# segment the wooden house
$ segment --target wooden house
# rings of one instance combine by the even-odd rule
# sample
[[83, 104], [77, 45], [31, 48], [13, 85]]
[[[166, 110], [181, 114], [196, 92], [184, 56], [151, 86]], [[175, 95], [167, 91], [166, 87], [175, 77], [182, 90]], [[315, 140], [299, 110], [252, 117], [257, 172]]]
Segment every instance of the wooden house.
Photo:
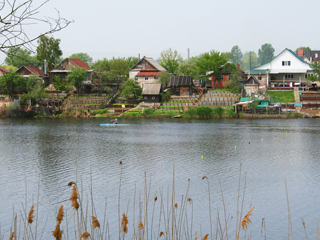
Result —
[[29, 78], [31, 75], [35, 75], [39, 77], [37, 78], [45, 81], [46, 77], [45, 73], [39, 68], [35, 66], [22, 66], [15, 72], [18, 73], [20, 75], [25, 78]]
[[169, 86], [173, 95], [182, 96], [188, 96], [193, 94], [194, 85], [193, 83], [192, 76], [171, 76]]
[[144, 84], [143, 87], [142, 96], [143, 94], [143, 101], [149, 103], [157, 103], [161, 102], [161, 94], [160, 96], [161, 88], [161, 83], [150, 83], [148, 84]]
[[90, 70], [90, 67], [79, 59], [70, 58], [66, 58], [68, 59], [63, 60], [58, 66], [49, 73], [49, 82], [52, 83], [54, 79], [55, 76], [57, 76], [62, 79], [65, 79], [70, 72], [71, 72], [73, 68], [78, 67], [83, 68], [87, 70], [87, 74], [85, 77], [85, 84], [91, 83], [92, 82], [93, 70]]
[[161, 73], [166, 71], [166, 69], [161, 66], [158, 62], [151, 58], [145, 57], [142, 58], [142, 59], [129, 70], [129, 78], [131, 79], [135, 79], [139, 84], [142, 88], [144, 84], [153, 83], [157, 83], [158, 79], [158, 78]]

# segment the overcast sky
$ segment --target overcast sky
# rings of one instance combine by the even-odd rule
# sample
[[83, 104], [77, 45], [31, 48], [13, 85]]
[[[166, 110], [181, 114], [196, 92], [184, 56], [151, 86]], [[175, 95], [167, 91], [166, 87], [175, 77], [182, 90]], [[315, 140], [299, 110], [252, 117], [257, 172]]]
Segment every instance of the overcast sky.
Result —
[[[84, 52], [91, 56], [94, 61], [105, 58], [109, 59], [113, 57], [146, 56], [156, 59], [160, 56], [160, 52], [169, 48], [176, 49], [185, 59], [188, 55], [188, 47], [190, 51], [190, 57], [212, 50], [223, 52], [230, 51], [233, 46], [238, 45], [244, 54], [247, 51], [258, 51], [262, 44], [270, 42], [275, 49], [276, 55], [286, 48], [294, 50], [301, 46], [307, 46], [314, 50], [320, 50], [319, 16], [320, 0], [170, 0], [62, 0], [50, 0], [41, 10], [41, 14], [55, 16], [55, 9], [59, 10], [61, 16], [74, 21], [68, 28], [54, 34], [53, 37], [61, 39], [60, 47], [63, 52], [63, 57], [67, 57], [74, 53]], [[0, 62], [4, 61], [4, 56], [0, 56]], [[34, 0], [40, 3], [44, 0]]]

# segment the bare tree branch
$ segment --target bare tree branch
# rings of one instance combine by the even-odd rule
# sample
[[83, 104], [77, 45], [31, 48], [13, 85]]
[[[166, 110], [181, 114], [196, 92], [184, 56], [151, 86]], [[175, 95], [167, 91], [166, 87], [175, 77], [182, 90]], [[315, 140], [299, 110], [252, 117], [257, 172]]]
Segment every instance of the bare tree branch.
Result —
[[[40, 14], [40, 9], [50, 0], [44, 0], [44, 2], [37, 6], [33, 6], [35, 0], [27, 0], [22, 3], [17, 2], [17, 0], [0, 0], [0, 51], [6, 54], [8, 49], [14, 47], [24, 47], [30, 51], [32, 51], [33, 47], [33, 43], [37, 40], [43, 35], [52, 34], [61, 30], [65, 28], [73, 22], [61, 17], [59, 12], [60, 11], [56, 10], [57, 14], [57, 18], [41, 17]], [[41, 29], [43, 29], [41, 24], [45, 24], [47, 26], [43, 32], [34, 33], [34, 31], [28, 31], [28, 27], [32, 25], [37, 25], [41, 25]]]

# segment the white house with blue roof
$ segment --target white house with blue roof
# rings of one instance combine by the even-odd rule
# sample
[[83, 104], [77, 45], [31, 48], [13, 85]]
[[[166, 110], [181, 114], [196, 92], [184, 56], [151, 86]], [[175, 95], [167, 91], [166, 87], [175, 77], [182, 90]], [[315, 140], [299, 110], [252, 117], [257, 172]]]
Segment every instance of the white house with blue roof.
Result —
[[294, 52], [291, 50], [286, 48], [270, 62], [268, 63], [247, 71], [248, 76], [255, 76], [258, 81], [260, 82], [260, 86], [269, 87], [287, 87], [302, 86], [306, 85], [308, 75], [312, 74], [312, 69], [309, 64], [306, 62]]

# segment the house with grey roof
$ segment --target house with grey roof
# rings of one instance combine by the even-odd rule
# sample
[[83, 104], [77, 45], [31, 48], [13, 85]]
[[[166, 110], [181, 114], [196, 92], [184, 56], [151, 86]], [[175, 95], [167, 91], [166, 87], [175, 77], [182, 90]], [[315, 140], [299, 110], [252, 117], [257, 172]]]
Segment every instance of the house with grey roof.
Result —
[[157, 103], [161, 102], [161, 94], [160, 96], [161, 88], [161, 83], [148, 83], [143, 85], [143, 89], [142, 93], [143, 97], [143, 101], [149, 103]]
[[255, 68], [252, 70], [245, 71], [248, 78], [253, 75], [257, 79], [260, 84], [259, 87], [284, 87], [305, 86], [307, 82], [307, 78], [313, 71], [308, 62], [306, 62], [293, 51], [286, 48], [270, 62]]
[[301, 49], [297, 49], [296, 54], [304, 60], [305, 62], [310, 63], [316, 62], [320, 60], [320, 51], [318, 50], [312, 50], [310, 51]]
[[169, 85], [171, 92], [173, 95], [182, 96], [188, 96], [193, 94], [193, 88], [194, 86], [192, 76], [171, 76]]
[[162, 72], [166, 72], [166, 69], [163, 67], [156, 61], [152, 58], [144, 57], [142, 59], [129, 70], [129, 78], [131, 79], [135, 79], [139, 84], [141, 88], [145, 84], [152, 83], [156, 83], [158, 82], [158, 78], [161, 73]]

